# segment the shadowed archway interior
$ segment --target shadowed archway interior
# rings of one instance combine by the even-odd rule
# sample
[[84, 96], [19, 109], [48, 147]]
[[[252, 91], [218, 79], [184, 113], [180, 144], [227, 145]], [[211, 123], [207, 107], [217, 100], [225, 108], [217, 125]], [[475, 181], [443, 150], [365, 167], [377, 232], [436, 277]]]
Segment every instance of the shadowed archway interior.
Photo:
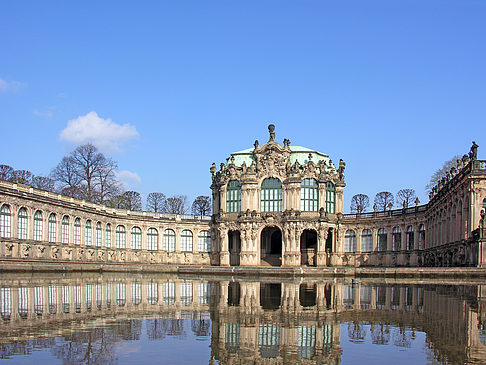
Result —
[[282, 233], [278, 227], [267, 227], [262, 230], [261, 236], [261, 264], [267, 266], [281, 266], [282, 262]]

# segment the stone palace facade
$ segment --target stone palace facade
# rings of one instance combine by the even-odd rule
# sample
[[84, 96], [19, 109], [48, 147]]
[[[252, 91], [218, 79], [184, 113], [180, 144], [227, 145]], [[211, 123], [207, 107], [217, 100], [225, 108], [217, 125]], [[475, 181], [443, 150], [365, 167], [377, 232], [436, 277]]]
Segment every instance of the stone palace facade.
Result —
[[343, 203], [345, 162], [341, 160], [336, 167], [328, 155], [307, 148], [291, 145], [287, 138], [282, 145], [276, 142], [274, 126], [269, 125], [270, 140], [260, 146], [256, 140], [253, 148], [234, 153], [217, 169], [216, 164], [211, 165], [213, 209], [213, 217], [125, 211], [74, 199], [26, 186], [0, 181], [0, 262], [36, 261], [74, 263], [121, 264], [277, 267], [351, 267], [368, 266], [383, 267], [406, 266], [486, 266], [486, 233], [484, 211], [486, 207], [486, 161], [477, 159], [477, 146], [474, 142], [471, 149], [433, 190], [426, 205], [367, 213], [343, 214]]

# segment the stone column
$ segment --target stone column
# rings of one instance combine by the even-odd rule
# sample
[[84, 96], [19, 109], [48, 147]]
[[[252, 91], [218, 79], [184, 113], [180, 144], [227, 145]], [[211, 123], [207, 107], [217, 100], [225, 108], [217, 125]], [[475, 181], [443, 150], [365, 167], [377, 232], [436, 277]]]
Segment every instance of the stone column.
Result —
[[324, 226], [318, 231], [317, 253], [316, 254], [316, 266], [326, 266], [327, 264], [327, 258], [325, 250], [325, 245], [328, 235], [328, 228]]
[[218, 231], [221, 244], [220, 257], [220, 266], [229, 266], [229, 251], [228, 234], [228, 230], [221, 227]]
[[141, 250], [147, 250], [147, 232], [148, 228], [145, 226], [141, 226]]

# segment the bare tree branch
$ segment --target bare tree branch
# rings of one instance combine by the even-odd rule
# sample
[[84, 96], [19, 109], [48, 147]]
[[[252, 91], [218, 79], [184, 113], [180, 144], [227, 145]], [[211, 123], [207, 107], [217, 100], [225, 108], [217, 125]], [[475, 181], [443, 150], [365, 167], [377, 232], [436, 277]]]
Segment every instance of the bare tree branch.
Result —
[[161, 212], [163, 208], [164, 202], [166, 198], [164, 194], [159, 192], [153, 192], [148, 194], [147, 198], [146, 209], [149, 211], [157, 212]]
[[198, 196], [194, 201], [192, 205], [192, 213], [196, 215], [209, 215], [211, 211], [211, 200], [209, 196]]
[[387, 208], [390, 203], [392, 207], [394, 203], [394, 197], [392, 193], [390, 192], [380, 192], [378, 193], [377, 193], [374, 199], [374, 203], [376, 204], [377, 210], [381, 210], [386, 211]]
[[361, 212], [365, 212], [366, 210], [369, 206], [369, 198], [367, 195], [363, 194], [357, 194], [352, 197], [351, 202], [350, 209], [352, 213], [357, 213], [359, 209]]

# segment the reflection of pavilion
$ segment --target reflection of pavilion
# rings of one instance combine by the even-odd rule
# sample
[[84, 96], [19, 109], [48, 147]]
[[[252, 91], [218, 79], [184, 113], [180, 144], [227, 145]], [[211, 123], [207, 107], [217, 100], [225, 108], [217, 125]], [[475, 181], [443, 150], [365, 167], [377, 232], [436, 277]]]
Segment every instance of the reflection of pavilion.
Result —
[[[4, 275], [0, 284], [0, 344], [0, 358], [7, 349], [7, 343], [15, 343], [18, 349], [23, 343], [37, 341], [35, 346], [48, 347], [54, 345], [48, 338], [43, 346], [37, 338], [70, 335], [80, 330], [91, 332], [99, 337], [100, 329], [116, 324], [109, 341], [134, 341], [139, 339], [142, 330], [141, 319], [149, 320], [145, 328], [150, 339], [161, 339], [167, 336], [184, 337], [188, 330], [201, 337], [211, 336], [211, 359], [218, 360], [223, 364], [241, 364], [248, 363], [275, 364], [294, 363], [339, 364], [341, 355], [340, 339], [347, 334], [350, 341], [358, 341], [370, 335], [373, 343], [408, 347], [413, 339], [412, 333], [417, 330], [427, 332], [427, 345], [438, 359], [444, 359], [456, 363], [484, 363], [486, 358], [485, 333], [486, 316], [483, 286], [471, 285], [432, 286], [410, 282], [405, 284], [361, 281], [354, 283], [332, 279], [326, 282], [309, 280], [301, 281], [266, 282], [243, 280], [196, 280], [170, 276], [131, 275], [127, 276], [101, 276], [93, 274], [69, 278], [37, 277], [23, 279], [18, 276]], [[88, 340], [78, 336], [81, 343]]]

